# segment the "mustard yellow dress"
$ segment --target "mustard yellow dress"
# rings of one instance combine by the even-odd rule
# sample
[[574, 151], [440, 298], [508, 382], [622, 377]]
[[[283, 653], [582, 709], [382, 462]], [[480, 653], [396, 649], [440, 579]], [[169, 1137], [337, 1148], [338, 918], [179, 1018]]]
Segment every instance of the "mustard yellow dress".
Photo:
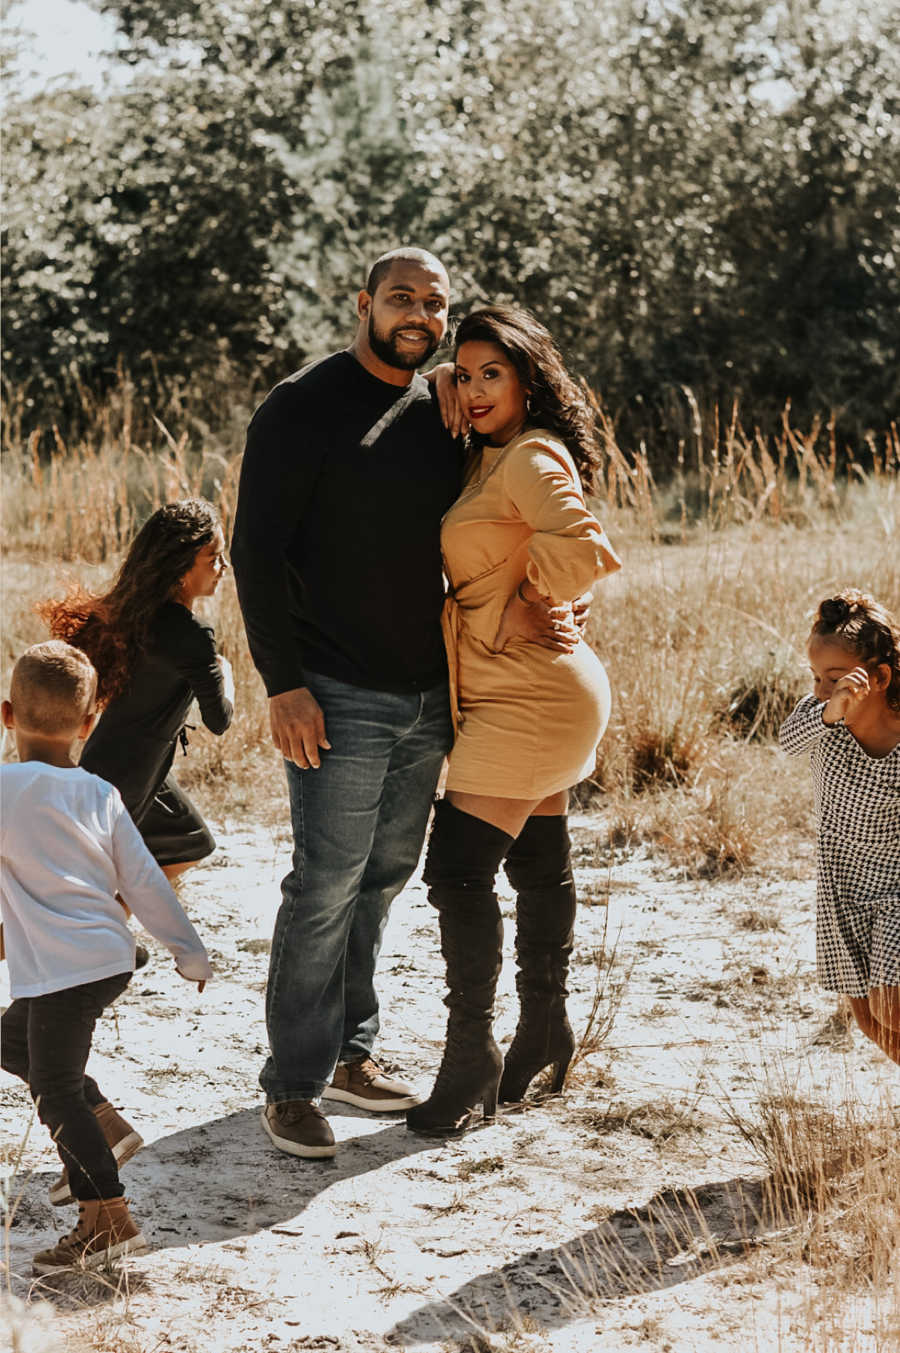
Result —
[[464, 491], [442, 521], [441, 542], [449, 590], [443, 613], [456, 737], [449, 761], [447, 789], [507, 798], [538, 799], [573, 785], [593, 771], [597, 746], [610, 715], [610, 690], [604, 667], [583, 639], [572, 653], [556, 652], [517, 638], [496, 651], [494, 641], [507, 601], [526, 578], [555, 603], [571, 602], [588, 590], [596, 580], [622, 567], [601, 526], [586, 506], [577, 470], [566, 447], [556, 435], [542, 430], [527, 430], [502, 447], [485, 446], [471, 471]]

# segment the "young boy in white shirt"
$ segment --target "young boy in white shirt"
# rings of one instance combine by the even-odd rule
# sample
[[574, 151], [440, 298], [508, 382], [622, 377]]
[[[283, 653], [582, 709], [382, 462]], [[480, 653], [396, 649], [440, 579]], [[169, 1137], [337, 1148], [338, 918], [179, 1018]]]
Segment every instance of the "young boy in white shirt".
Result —
[[28, 648], [13, 668], [10, 695], [0, 709], [4, 726], [14, 731], [20, 763], [0, 766], [0, 897], [13, 1001], [2, 1017], [0, 1065], [28, 1084], [40, 1118], [54, 1137], [80, 1217], [74, 1230], [32, 1261], [37, 1274], [80, 1265], [97, 1268], [108, 1259], [147, 1248], [126, 1204], [110, 1139], [132, 1132], [85, 1073], [96, 1018], [126, 989], [134, 968], [135, 945], [118, 892], [147, 930], [173, 953], [179, 974], [203, 988], [212, 971], [203, 945], [112, 786], [76, 766], [70, 754], [74, 742], [87, 737], [95, 716], [96, 672], [84, 653], [63, 642], [51, 641]]

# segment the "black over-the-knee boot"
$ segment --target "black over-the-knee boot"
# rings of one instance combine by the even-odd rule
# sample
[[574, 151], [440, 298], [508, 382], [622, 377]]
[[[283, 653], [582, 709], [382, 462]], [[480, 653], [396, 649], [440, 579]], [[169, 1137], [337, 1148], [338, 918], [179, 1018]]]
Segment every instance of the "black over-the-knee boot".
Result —
[[460, 1135], [474, 1120], [477, 1104], [482, 1104], [485, 1119], [494, 1116], [503, 1061], [492, 1034], [494, 996], [502, 958], [502, 922], [494, 885], [497, 869], [512, 840], [508, 833], [443, 801], [438, 802], [423, 876], [429, 887], [429, 899], [439, 913], [442, 952], [446, 962], [448, 990], [445, 1002], [449, 1010], [446, 1044], [441, 1065], [431, 1094], [425, 1102], [407, 1111], [407, 1126], [417, 1132], [441, 1136]]
[[531, 1080], [547, 1066], [554, 1066], [553, 1092], [561, 1091], [576, 1043], [565, 1010], [566, 980], [573, 941], [576, 900], [566, 816], [531, 816], [505, 858], [505, 872], [517, 895], [517, 922], [516, 945], [518, 968], [516, 980], [520, 1003], [520, 1017], [514, 1039], [506, 1055], [499, 1093], [502, 1102], [521, 1101]]

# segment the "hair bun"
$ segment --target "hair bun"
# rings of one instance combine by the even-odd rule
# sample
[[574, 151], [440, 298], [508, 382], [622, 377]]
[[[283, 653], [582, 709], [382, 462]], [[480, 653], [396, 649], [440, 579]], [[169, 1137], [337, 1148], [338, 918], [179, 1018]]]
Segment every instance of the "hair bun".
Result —
[[820, 618], [825, 624], [833, 626], [845, 622], [850, 616], [850, 605], [844, 598], [838, 597], [822, 601], [819, 610]]

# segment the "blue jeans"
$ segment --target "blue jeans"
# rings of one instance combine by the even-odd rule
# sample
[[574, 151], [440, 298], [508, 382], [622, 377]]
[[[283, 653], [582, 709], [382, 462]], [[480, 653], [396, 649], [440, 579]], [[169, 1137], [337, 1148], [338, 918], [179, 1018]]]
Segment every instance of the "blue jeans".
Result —
[[380, 1025], [374, 973], [389, 906], [416, 868], [441, 767], [453, 741], [447, 683], [420, 693], [398, 694], [359, 688], [316, 673], [308, 673], [307, 684], [321, 706], [331, 750], [323, 751], [321, 769], [301, 771], [293, 762], [286, 762], [294, 839], [292, 870], [284, 879], [271, 952], [266, 1007], [270, 1053], [259, 1078], [269, 1101], [317, 1098], [331, 1081], [337, 1063], [369, 1057]]

